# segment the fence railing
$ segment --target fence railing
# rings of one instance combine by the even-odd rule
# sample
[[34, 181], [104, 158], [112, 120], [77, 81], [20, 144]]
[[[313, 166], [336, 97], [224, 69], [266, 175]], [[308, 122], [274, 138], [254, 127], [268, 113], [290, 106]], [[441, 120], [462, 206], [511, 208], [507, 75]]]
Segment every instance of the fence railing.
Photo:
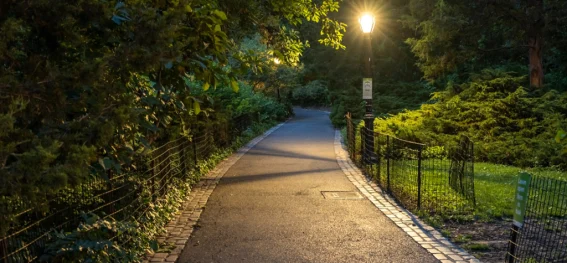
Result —
[[515, 223], [511, 230], [512, 234], [506, 259], [506, 262], [515, 263], [526, 262], [524, 263], [541, 262], [567, 262], [567, 182], [548, 178], [527, 175], [531, 180], [526, 186], [518, 185], [521, 189], [520, 190], [526, 191], [527, 196], [522, 196], [520, 192], [517, 192], [517, 203], [526, 198], [525, 205], [518, 204], [515, 212], [520, 215], [523, 215], [522, 222], [513, 222]]
[[105, 178], [95, 178], [76, 187], [64, 189], [53, 195], [46, 195], [43, 203], [33, 205], [17, 197], [0, 196], [0, 205], [5, 214], [0, 216], [3, 226], [9, 225], [7, 235], [0, 237], [0, 263], [25, 262], [36, 261], [44, 252], [45, 246], [50, 240], [50, 234], [55, 230], [69, 231], [77, 228], [81, 220], [81, 213], [94, 213], [104, 218], [111, 217], [118, 221], [129, 219], [143, 220], [150, 208], [152, 203], [164, 197], [168, 191], [180, 181], [186, 182], [199, 176], [199, 161], [207, 159], [216, 149], [227, 146], [248, 127], [253, 123], [253, 117], [241, 116], [229, 122], [203, 125], [194, 128], [195, 134], [190, 138], [181, 138], [170, 141], [155, 149], [143, 154], [135, 161], [136, 169], [130, 169], [118, 175], [108, 171]]
[[464, 137], [454, 144], [432, 146], [400, 139], [393, 136], [377, 132], [373, 132], [365, 127], [357, 127], [349, 115], [347, 115], [347, 145], [351, 159], [359, 166], [366, 175], [373, 178], [380, 186], [394, 197], [408, 209], [424, 211], [433, 214], [461, 214], [474, 212], [475, 203], [474, 178], [474, 163], [473, 144], [468, 138]]

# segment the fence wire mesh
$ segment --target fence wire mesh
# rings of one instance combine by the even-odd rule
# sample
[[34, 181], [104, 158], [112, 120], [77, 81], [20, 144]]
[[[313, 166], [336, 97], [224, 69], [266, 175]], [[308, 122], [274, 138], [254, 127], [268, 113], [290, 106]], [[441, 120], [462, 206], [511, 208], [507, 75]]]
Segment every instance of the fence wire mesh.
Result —
[[134, 161], [136, 167], [127, 169], [117, 176], [109, 171], [105, 177], [95, 178], [76, 187], [64, 189], [54, 194], [45, 194], [45, 202], [32, 206], [24, 199], [7, 196], [0, 196], [0, 207], [3, 213], [0, 217], [9, 228], [4, 230], [6, 234], [0, 238], [0, 263], [30, 262], [36, 261], [43, 253], [53, 231], [69, 231], [78, 227], [83, 213], [95, 213], [104, 218], [111, 217], [118, 221], [135, 218], [138, 222], [143, 219], [150, 208], [150, 204], [163, 197], [171, 187], [175, 187], [174, 180], [193, 181], [199, 176], [199, 161], [207, 159], [217, 149], [227, 146], [253, 123], [253, 117], [245, 115], [234, 119], [230, 122], [198, 127], [194, 127], [195, 135], [190, 138], [181, 138], [170, 141], [155, 149], [147, 152]]
[[466, 136], [453, 144], [432, 146], [400, 139], [393, 136], [372, 131], [364, 127], [356, 127], [350, 115], [347, 115], [347, 146], [351, 158], [357, 166], [359, 166], [366, 175], [373, 178], [380, 186], [394, 197], [408, 209], [424, 211], [433, 214], [465, 214], [473, 212], [475, 205], [474, 180], [474, 163], [473, 144]]
[[[522, 228], [512, 227], [512, 237], [509, 243], [509, 248], [507, 256], [507, 262], [525, 263], [540, 262], [567, 262], [567, 182], [548, 178], [532, 176], [529, 186], [525, 216]], [[514, 250], [511, 254], [510, 246], [514, 246]]]

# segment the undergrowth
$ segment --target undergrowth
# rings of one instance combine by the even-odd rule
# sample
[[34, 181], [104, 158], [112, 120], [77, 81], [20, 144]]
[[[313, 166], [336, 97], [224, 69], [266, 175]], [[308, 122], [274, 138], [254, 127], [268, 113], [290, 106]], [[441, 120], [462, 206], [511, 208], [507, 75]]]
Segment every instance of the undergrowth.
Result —
[[140, 262], [145, 254], [160, 250], [160, 246], [167, 246], [167, 244], [159, 244], [155, 238], [165, 232], [165, 226], [175, 215], [179, 210], [181, 205], [201, 176], [205, 175], [224, 159], [253, 138], [261, 134], [274, 125], [274, 121], [267, 122], [254, 124], [246, 130], [228, 148], [218, 149], [208, 159], [200, 160], [197, 165], [198, 169], [185, 180], [175, 179], [163, 197], [149, 203], [147, 212], [139, 219], [132, 218], [127, 220], [118, 221], [113, 218], [91, 213], [82, 215], [83, 221], [77, 228], [69, 232], [59, 232], [55, 231], [51, 233], [51, 240], [46, 246], [45, 254], [39, 260], [46, 262]]

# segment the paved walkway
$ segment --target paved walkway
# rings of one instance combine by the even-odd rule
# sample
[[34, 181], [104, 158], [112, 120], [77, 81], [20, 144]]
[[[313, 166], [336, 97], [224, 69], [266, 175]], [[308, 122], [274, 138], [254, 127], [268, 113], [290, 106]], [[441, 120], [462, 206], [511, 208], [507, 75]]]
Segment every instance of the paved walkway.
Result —
[[[296, 110], [296, 116], [252, 148], [228, 169], [214, 190], [206, 191], [210, 194], [204, 210], [199, 210], [200, 219], [178, 258], [178, 262], [439, 262], [432, 255], [382, 213], [366, 198], [347, 200], [336, 200], [331, 198], [344, 194], [329, 194], [327, 199], [322, 195], [323, 191], [349, 191], [360, 193], [338, 165], [334, 147], [335, 133], [326, 113], [306, 110]], [[197, 220], [192, 215], [189, 220]], [[200, 201], [199, 206], [206, 202]]]

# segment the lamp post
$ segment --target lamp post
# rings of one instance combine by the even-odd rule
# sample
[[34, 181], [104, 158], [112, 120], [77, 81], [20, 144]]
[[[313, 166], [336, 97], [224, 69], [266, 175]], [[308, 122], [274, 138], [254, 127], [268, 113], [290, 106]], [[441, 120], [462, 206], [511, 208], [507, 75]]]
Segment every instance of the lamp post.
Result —
[[363, 89], [363, 99], [365, 102], [365, 114], [364, 116], [365, 126], [370, 132], [369, 136], [365, 136], [365, 145], [363, 154], [363, 158], [366, 162], [373, 163], [374, 160], [371, 160], [374, 150], [374, 146], [373, 123], [374, 119], [372, 107], [372, 69], [371, 67], [372, 63], [371, 59], [372, 55], [372, 48], [371, 35], [375, 25], [375, 17], [372, 15], [367, 13], [362, 15], [359, 20], [364, 37], [365, 46], [364, 50], [365, 69], [362, 83]]

